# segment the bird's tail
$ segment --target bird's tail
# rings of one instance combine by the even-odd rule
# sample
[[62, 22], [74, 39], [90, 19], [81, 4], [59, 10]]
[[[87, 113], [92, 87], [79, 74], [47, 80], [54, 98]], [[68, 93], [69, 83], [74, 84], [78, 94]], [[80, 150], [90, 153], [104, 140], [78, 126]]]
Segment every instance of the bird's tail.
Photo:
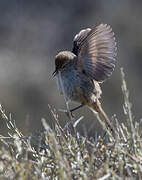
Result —
[[107, 115], [104, 111], [99, 100], [96, 101], [96, 102], [88, 104], [88, 106], [96, 112], [97, 112], [102, 116], [105, 121], [107, 125], [114, 134], [115, 132], [115, 130], [109, 119]]

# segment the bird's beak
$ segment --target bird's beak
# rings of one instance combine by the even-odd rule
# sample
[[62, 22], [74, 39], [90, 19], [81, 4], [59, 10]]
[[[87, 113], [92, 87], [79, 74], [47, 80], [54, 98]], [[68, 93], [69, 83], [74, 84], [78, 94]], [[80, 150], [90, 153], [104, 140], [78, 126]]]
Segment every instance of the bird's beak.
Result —
[[57, 74], [57, 70], [55, 68], [55, 70], [52, 74], [52, 75], [54, 78]]

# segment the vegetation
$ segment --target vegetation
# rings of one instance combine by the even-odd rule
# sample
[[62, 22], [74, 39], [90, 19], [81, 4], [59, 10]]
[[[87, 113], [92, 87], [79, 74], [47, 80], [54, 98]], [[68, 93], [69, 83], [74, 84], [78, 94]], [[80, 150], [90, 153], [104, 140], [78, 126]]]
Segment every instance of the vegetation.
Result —
[[1, 143], [0, 152], [0, 179], [47, 179], [51, 180], [83, 179], [97, 179], [101, 180], [110, 179], [142, 179], [142, 138], [141, 123], [134, 120], [131, 109], [131, 104], [129, 101], [129, 94], [124, 77], [123, 71], [121, 68], [122, 82], [122, 90], [124, 97], [124, 105], [123, 103], [124, 114], [126, 118], [125, 124], [123, 123], [120, 124], [116, 116], [113, 116], [112, 123], [115, 124], [116, 134], [114, 137], [111, 133], [105, 126], [104, 122], [96, 115], [106, 132], [103, 137], [99, 136], [96, 140], [83, 137], [77, 132], [76, 127], [81, 118], [75, 121], [69, 113], [70, 122], [63, 128], [60, 125], [58, 115], [55, 110], [49, 107], [55, 121], [55, 128], [51, 129], [43, 118], [42, 123], [44, 128], [44, 132], [30, 136], [24, 136], [16, 126], [11, 117], [12, 116], [7, 117], [2, 107], [0, 106], [1, 120], [5, 120], [8, 128], [8, 137], [0, 136]]

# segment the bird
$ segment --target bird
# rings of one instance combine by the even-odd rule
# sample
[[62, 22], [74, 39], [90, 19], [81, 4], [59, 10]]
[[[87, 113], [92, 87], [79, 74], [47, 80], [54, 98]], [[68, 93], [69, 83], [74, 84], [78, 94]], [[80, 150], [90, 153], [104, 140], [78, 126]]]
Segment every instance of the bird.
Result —
[[94, 111], [102, 115], [106, 123], [113, 133], [115, 131], [107, 115], [103, 109], [100, 102], [102, 91], [100, 85], [102, 83], [107, 79], [108, 79], [114, 70], [116, 63], [116, 58], [117, 52], [116, 42], [114, 34], [110, 25], [104, 24], [99, 25], [92, 28], [87, 28], [82, 30], [77, 34], [75, 36], [73, 40], [73, 46], [72, 51], [62, 51], [58, 53], [55, 57], [55, 71], [53, 72], [53, 76], [56, 77], [57, 86], [60, 93], [65, 95], [65, 97], [68, 102], [72, 101], [80, 104], [81, 105], [73, 110], [75, 110], [85, 105], [86, 105]]

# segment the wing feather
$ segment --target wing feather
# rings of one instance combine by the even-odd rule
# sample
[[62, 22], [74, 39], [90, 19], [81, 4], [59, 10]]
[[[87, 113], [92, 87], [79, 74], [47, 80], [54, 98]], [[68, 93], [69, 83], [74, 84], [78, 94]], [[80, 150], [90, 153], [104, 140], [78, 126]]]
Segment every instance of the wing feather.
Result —
[[91, 30], [90, 28], [86, 28], [88, 29], [84, 29], [82, 30], [77, 34], [76, 35], [74, 38], [73, 43], [73, 47], [72, 52], [76, 55], [78, 55], [78, 50], [81, 44], [85, 38], [86, 38], [88, 34]]
[[115, 67], [116, 61], [116, 44], [114, 34], [112, 31], [111, 27], [105, 24], [102, 24], [91, 30], [89, 28], [86, 32], [85, 29], [75, 36], [74, 41], [76, 44], [76, 54], [78, 57], [77, 63], [78, 67], [82, 69], [89, 76], [97, 81], [103, 81], [109, 77], [112, 73]]

